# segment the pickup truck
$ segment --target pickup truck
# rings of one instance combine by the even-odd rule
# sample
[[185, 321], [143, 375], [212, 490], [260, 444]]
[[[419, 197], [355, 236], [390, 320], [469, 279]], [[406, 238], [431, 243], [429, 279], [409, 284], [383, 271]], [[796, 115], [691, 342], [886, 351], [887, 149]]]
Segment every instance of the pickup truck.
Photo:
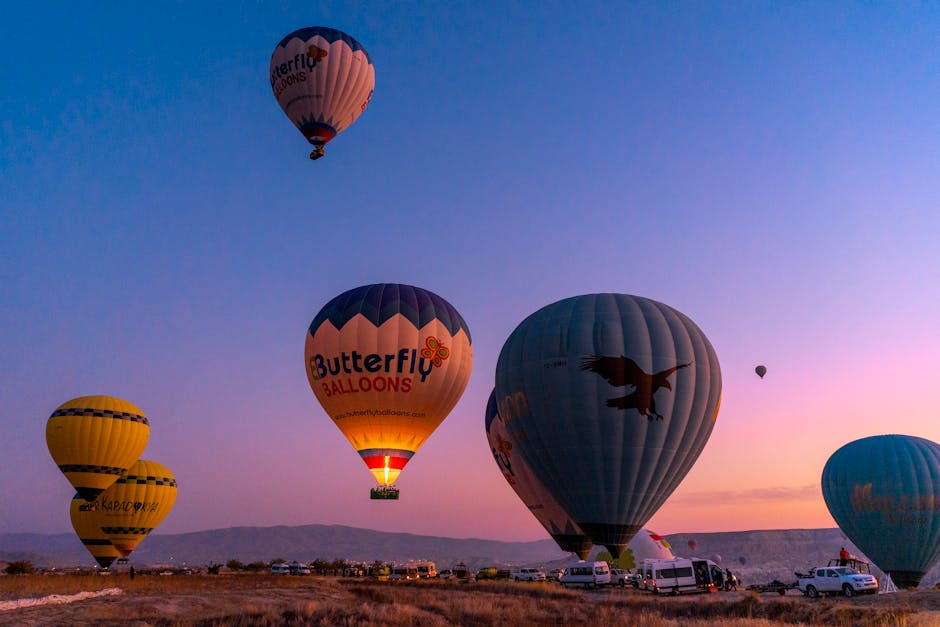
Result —
[[878, 581], [873, 575], [860, 573], [850, 566], [829, 566], [812, 568], [808, 574], [796, 573], [798, 578], [797, 588], [810, 598], [816, 598], [821, 595], [843, 594], [848, 597], [852, 597], [858, 594], [868, 593], [873, 594], [878, 591]]
[[511, 575], [514, 580], [518, 582], [531, 582], [546, 581], [546, 574], [537, 568], [520, 568], [520, 569], [512, 571]]

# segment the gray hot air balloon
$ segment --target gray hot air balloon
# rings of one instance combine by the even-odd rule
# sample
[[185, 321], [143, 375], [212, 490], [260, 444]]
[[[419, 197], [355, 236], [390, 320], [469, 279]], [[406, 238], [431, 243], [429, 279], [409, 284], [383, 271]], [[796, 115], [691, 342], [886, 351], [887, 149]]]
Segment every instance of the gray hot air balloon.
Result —
[[890, 574], [896, 585], [915, 588], [940, 557], [940, 445], [922, 438], [903, 435], [879, 435], [860, 439], [844, 445], [829, 458], [822, 472], [822, 491], [827, 507], [842, 531], [880, 568]]
[[491, 394], [486, 407], [485, 424], [487, 439], [496, 462], [507, 481], [521, 500], [556, 542], [563, 551], [576, 553], [582, 561], [586, 559], [592, 547], [592, 543], [545, 488], [541, 485], [518, 453], [499, 415], [494, 390]]
[[714, 349], [699, 328], [682, 313], [650, 299], [621, 294], [594, 294], [569, 298], [544, 307], [524, 320], [511, 334], [499, 356], [495, 381], [499, 411], [514, 446], [536, 477], [595, 544], [603, 544], [616, 557], [681, 482], [705, 446], [717, 416], [721, 392], [720, 368]]
[[758, 365], [755, 369], [755, 373], [762, 379], [763, 379], [767, 371], [767, 370], [766, 366], [762, 365]]

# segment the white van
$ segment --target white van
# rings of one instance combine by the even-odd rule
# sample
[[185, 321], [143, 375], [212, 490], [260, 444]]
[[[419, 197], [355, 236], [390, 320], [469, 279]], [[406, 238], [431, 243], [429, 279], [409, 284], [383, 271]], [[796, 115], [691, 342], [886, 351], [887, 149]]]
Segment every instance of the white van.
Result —
[[720, 586], [723, 572], [719, 566], [710, 560], [695, 558], [675, 558], [671, 559], [644, 559], [643, 572], [644, 587], [656, 594], [663, 593], [669, 593], [677, 595], [683, 592], [692, 591], [705, 592]]
[[565, 587], [574, 586], [582, 586], [587, 588], [591, 588], [609, 585], [611, 580], [609, 565], [605, 562], [601, 561], [590, 562], [584, 561], [580, 561], [569, 565], [560, 579], [560, 583]]
[[272, 575], [287, 575], [291, 574], [291, 570], [289, 565], [285, 563], [276, 563], [271, 565], [270, 571]]

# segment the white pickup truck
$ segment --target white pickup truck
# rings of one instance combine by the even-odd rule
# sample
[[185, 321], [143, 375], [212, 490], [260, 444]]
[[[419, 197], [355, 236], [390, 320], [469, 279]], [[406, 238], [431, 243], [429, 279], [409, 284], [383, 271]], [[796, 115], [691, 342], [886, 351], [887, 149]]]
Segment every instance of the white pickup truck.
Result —
[[807, 596], [813, 598], [823, 595], [843, 594], [848, 597], [866, 593], [875, 594], [878, 589], [878, 581], [873, 575], [861, 573], [849, 566], [814, 567], [807, 575], [799, 575], [797, 588]]

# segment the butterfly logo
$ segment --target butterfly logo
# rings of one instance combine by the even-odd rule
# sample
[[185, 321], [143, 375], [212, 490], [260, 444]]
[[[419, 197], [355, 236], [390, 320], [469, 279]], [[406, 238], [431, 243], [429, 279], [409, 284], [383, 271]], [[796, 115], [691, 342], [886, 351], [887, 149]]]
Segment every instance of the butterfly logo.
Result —
[[435, 367], [440, 367], [443, 361], [447, 359], [450, 355], [449, 349], [442, 344], [438, 339], [433, 336], [429, 336], [426, 340], [426, 347], [421, 349], [421, 356], [431, 361]]

